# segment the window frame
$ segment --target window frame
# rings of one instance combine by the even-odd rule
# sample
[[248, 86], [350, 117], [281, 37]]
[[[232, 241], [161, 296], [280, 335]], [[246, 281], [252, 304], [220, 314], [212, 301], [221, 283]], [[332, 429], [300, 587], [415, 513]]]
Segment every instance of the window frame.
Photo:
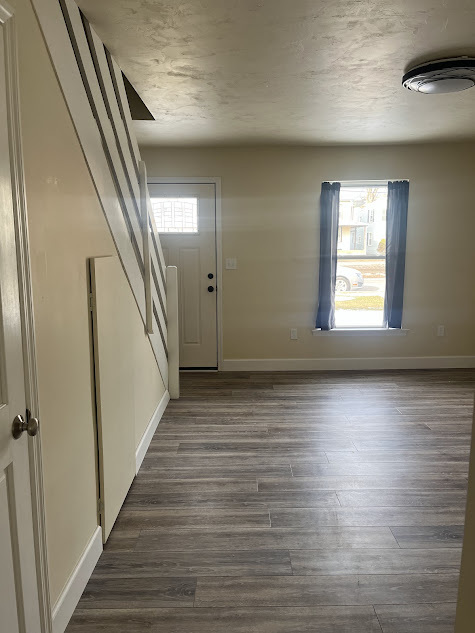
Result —
[[[322, 331], [318, 329], [312, 330], [313, 334], [320, 333], [326, 334], [340, 332], [345, 335], [359, 334], [364, 333], [368, 334], [375, 333], [385, 333], [394, 331], [401, 332], [403, 336], [408, 331], [399, 328], [393, 329], [383, 325], [379, 326], [370, 325], [364, 326], [353, 325], [355, 326], [336, 326], [331, 330]], [[390, 179], [378, 181], [373, 180], [347, 181], [343, 180], [339, 181], [341, 186], [340, 191], [340, 200], [341, 198], [341, 191], [345, 188], [355, 188], [388, 187]], [[374, 210], [372, 210], [368, 210], [368, 225], [374, 222]], [[366, 244], [369, 233], [365, 226], [365, 237], [363, 243], [365, 247], [373, 245]], [[354, 208], [351, 209], [351, 216], [354, 221], [355, 215]], [[337, 262], [345, 262], [344, 258], [340, 259], [337, 255]], [[387, 222], [387, 213], [384, 213], [384, 221]], [[374, 237], [373, 232], [371, 232], [372, 242]], [[368, 258], [375, 259], [375, 256], [368, 256]], [[372, 212], [371, 219], [370, 221], [370, 213]], [[356, 232], [355, 234], [355, 244], [356, 242]], [[386, 256], [383, 258], [386, 260]]]
[[[379, 327], [370, 326], [366, 327], [335, 327], [331, 329], [323, 329], [315, 327], [311, 329], [312, 336], [372, 336], [376, 335], [391, 336], [406, 336], [411, 330], [404, 327], [404, 312], [402, 315], [403, 323], [398, 327], [390, 327], [387, 325]], [[404, 178], [390, 178], [383, 180], [339, 180], [337, 179], [324, 181], [328, 184], [340, 184], [340, 189], [346, 186], [361, 187], [372, 187], [385, 186], [389, 188], [389, 183], [402, 182], [410, 183], [410, 179]], [[383, 212], [382, 219], [387, 223], [387, 207]], [[338, 236], [340, 235], [338, 230]]]

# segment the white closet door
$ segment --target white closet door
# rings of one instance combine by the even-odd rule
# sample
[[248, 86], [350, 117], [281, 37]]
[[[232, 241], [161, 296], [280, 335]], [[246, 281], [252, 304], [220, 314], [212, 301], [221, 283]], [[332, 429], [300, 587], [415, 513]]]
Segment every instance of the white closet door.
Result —
[[[101, 511], [101, 524], [103, 532], [103, 542], [107, 540], [135, 475], [135, 445], [133, 375], [134, 365], [134, 353], [130, 331], [130, 314], [137, 309], [120, 263], [117, 257], [93, 258], [90, 263], [92, 301], [95, 379], [96, 408], [97, 412]], [[127, 386], [119, 389], [118, 384]]]

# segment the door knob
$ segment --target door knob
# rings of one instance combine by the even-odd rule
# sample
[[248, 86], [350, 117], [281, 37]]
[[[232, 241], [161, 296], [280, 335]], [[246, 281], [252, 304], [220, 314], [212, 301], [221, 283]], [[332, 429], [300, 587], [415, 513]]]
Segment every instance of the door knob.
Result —
[[208, 292], [212, 293], [214, 290], [214, 286], [208, 286]]
[[33, 437], [37, 434], [39, 426], [39, 422], [37, 418], [31, 416], [29, 411], [27, 409], [27, 422], [19, 413], [14, 419], [12, 425], [12, 435], [14, 439], [19, 439], [25, 430], [28, 435]]

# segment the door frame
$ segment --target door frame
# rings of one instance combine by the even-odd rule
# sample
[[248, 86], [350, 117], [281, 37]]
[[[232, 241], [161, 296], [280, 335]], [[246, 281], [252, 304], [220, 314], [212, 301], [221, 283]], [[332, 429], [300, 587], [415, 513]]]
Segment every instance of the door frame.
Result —
[[[5, 74], [9, 144], [13, 210], [16, 227], [18, 273], [19, 281], [19, 294], [21, 314], [26, 406], [34, 417], [40, 418], [37, 372], [32, 287], [25, 183], [20, 114], [19, 76], [17, 47], [16, 20], [13, 9], [4, 0], [0, 0], [0, 21], [3, 25], [5, 37]], [[45, 633], [52, 633], [52, 613], [49, 587], [42, 461], [41, 432], [34, 438], [28, 438], [33, 533], [36, 559], [36, 571], [40, 612], [40, 628]]]
[[181, 184], [185, 185], [202, 184], [210, 184], [214, 185], [215, 191], [215, 204], [216, 252], [217, 293], [217, 345], [218, 371], [223, 371], [223, 269], [222, 246], [222, 224], [221, 201], [221, 177], [160, 177], [148, 176], [147, 180], [147, 184]]

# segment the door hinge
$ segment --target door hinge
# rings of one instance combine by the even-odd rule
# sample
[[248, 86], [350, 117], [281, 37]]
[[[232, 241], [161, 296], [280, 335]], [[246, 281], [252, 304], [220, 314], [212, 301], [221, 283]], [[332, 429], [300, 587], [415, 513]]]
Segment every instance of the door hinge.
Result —
[[92, 292], [90, 293], [89, 294], [89, 310], [92, 311], [94, 306], [94, 297]]
[[98, 514], [102, 516], [104, 512], [104, 506], [103, 502], [101, 498], [100, 499], [99, 497], [97, 506]]

